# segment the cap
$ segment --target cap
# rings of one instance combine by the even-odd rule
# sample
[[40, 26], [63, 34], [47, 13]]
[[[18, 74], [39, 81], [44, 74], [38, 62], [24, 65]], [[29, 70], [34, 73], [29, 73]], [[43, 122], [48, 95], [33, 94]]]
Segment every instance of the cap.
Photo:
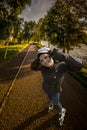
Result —
[[50, 50], [50, 48], [48, 48], [44, 47], [44, 48], [39, 49], [37, 53], [37, 55], [43, 53], [48, 53]]

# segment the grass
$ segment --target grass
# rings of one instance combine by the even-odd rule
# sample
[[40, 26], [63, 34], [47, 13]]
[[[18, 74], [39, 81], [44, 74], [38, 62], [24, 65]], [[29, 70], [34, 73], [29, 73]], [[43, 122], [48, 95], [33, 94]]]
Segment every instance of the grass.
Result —
[[79, 72], [73, 73], [69, 73], [74, 77], [86, 87], [87, 87], [87, 68], [81, 68], [83, 69]]
[[[26, 43], [27, 44], [23, 44], [9, 45], [8, 47], [7, 56], [5, 60], [4, 57], [6, 49], [6, 45], [5, 47], [3, 44], [0, 44], [0, 66], [6, 63], [14, 56], [22, 51], [28, 44]], [[38, 43], [33, 43], [39, 48], [43, 47], [42, 46], [42, 45]]]
[[36, 42], [33, 43], [38, 49], [43, 47], [40, 43]]
[[14, 56], [23, 50], [28, 44], [18, 44], [14, 45], [9, 45], [8, 47], [7, 56], [5, 60], [4, 57], [6, 49], [6, 46], [0, 46], [0, 65], [7, 62], [8, 61]]

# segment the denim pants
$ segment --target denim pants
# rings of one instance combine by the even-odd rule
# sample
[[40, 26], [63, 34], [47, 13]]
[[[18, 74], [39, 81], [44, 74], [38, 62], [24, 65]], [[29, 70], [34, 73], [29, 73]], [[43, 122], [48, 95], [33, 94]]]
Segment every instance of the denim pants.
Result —
[[55, 93], [53, 94], [52, 94], [50, 98], [51, 98], [51, 102], [56, 106], [58, 107], [58, 110], [60, 114], [62, 110], [62, 104], [60, 102], [60, 93]]
[[45, 87], [43, 85], [43, 89], [44, 91], [48, 96], [51, 101], [51, 103], [54, 103], [52, 104], [58, 107], [58, 112], [61, 113], [62, 109], [62, 105], [60, 101], [60, 92], [51, 94], [47, 91]]

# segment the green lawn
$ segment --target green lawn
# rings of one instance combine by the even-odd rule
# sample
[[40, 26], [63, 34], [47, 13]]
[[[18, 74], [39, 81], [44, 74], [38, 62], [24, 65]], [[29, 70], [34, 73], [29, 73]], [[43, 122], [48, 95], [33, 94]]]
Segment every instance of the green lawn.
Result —
[[0, 65], [7, 62], [8, 61], [14, 56], [23, 50], [28, 44], [18, 44], [14, 45], [9, 45], [8, 47], [7, 56], [5, 60], [4, 57], [6, 49], [6, 46], [0, 46]]
[[70, 73], [70, 74], [83, 84], [86, 88], [87, 86], [87, 68], [81, 68], [83, 69], [79, 72], [74, 73]]

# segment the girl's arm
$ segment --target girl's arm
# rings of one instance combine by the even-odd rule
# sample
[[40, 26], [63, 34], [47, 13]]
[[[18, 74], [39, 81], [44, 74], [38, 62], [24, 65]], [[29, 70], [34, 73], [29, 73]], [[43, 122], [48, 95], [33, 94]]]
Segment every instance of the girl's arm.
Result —
[[39, 59], [35, 59], [31, 64], [30, 68], [33, 70], [37, 71], [40, 70], [41, 66], [38, 60]]
[[57, 51], [57, 49], [54, 49], [52, 53], [53, 57], [55, 60], [59, 60], [61, 63], [61, 61], [65, 61], [67, 64], [69, 72], [70, 71], [79, 71], [83, 68], [83, 64], [81, 59], [73, 57], [69, 55], [66, 55], [62, 53]]

